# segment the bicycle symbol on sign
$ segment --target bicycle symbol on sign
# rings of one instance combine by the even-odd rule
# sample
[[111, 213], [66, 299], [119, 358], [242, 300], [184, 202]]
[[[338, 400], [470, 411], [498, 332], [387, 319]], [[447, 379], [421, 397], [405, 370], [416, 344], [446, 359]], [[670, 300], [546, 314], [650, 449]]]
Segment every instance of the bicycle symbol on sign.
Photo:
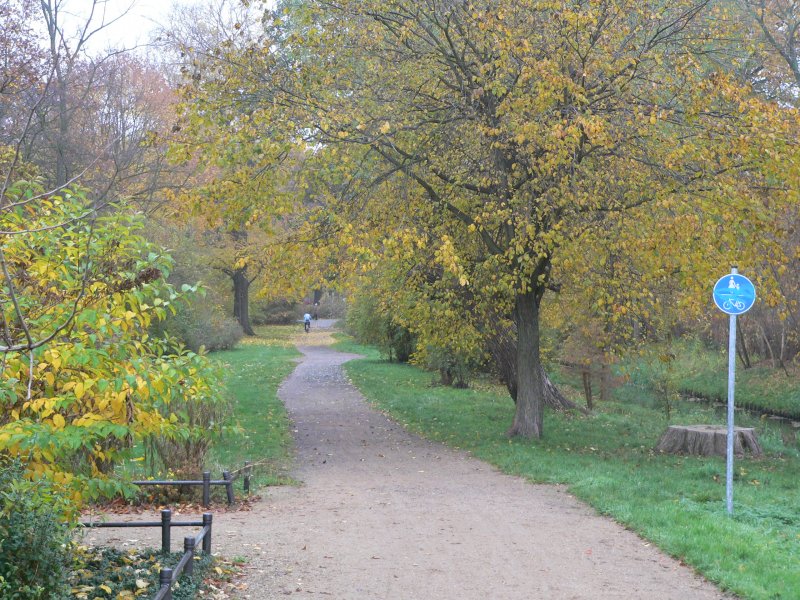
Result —
[[722, 306], [724, 310], [730, 310], [741, 311], [745, 309], [746, 303], [740, 300], [734, 299], [728, 299], [724, 301]]

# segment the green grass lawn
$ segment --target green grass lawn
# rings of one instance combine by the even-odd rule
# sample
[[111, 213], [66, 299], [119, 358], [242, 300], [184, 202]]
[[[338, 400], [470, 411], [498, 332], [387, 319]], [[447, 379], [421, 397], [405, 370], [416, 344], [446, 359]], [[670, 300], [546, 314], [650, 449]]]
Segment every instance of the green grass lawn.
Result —
[[[345, 367], [353, 381], [374, 404], [417, 433], [465, 450], [511, 474], [517, 474], [535, 482], [566, 484], [572, 493], [691, 566], [724, 589], [751, 599], [800, 598], [800, 457], [796, 444], [785, 446], [780, 433], [759, 426], [759, 437], [768, 455], [762, 459], [737, 459], [735, 471], [734, 517], [727, 516], [725, 505], [725, 459], [669, 456], [653, 453], [653, 447], [668, 424], [664, 412], [624, 399], [643, 392], [640, 386], [618, 388], [614, 401], [603, 404], [590, 416], [546, 413], [544, 438], [536, 441], [510, 440], [504, 435], [512, 421], [513, 403], [498, 386], [480, 385], [477, 389], [461, 390], [432, 386], [433, 376], [411, 366], [388, 363], [373, 357], [352, 362]], [[702, 405], [680, 404], [673, 407], [670, 423], [717, 422], [719, 417]]]
[[291, 338], [296, 332], [296, 326], [262, 328], [257, 331], [258, 337], [245, 339], [233, 350], [212, 353], [211, 357], [225, 365], [227, 390], [233, 402], [232, 422], [236, 430], [227, 433], [213, 445], [208, 462], [215, 466], [215, 471], [223, 469], [235, 470], [241, 467], [246, 460], [259, 465], [254, 471], [256, 483], [269, 485], [286, 481], [285, 472], [289, 464], [292, 441], [287, 413], [277, 396], [278, 386], [292, 371], [300, 354], [295, 348]]

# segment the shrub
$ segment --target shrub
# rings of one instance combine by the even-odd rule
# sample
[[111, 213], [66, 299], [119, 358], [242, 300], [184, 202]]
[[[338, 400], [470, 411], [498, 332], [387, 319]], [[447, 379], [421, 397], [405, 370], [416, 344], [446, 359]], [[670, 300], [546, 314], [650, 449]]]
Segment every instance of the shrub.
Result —
[[189, 476], [199, 475], [203, 468], [205, 458], [215, 436], [220, 434], [231, 409], [230, 402], [223, 392], [221, 368], [203, 355], [190, 351], [183, 350], [175, 354], [164, 357], [163, 368], [167, 377], [172, 375], [176, 383], [163, 389], [157, 401], [157, 406], [165, 421], [176, 424], [178, 428], [168, 428], [149, 440], [151, 449], [155, 451], [165, 469], [177, 474]]
[[440, 385], [451, 386], [458, 388], [467, 388], [469, 380], [473, 370], [470, 358], [450, 349], [433, 346], [429, 345], [424, 353], [425, 367], [438, 372], [440, 377]]
[[5, 461], [0, 464], [0, 598], [8, 600], [58, 600], [70, 597], [67, 582], [70, 560], [69, 555], [71, 528], [63, 517], [66, 508], [56, 491], [42, 480], [34, 483], [25, 479], [23, 475], [25, 470], [18, 461]]
[[381, 310], [379, 302], [373, 298], [365, 295], [357, 297], [348, 309], [346, 321], [346, 329], [359, 343], [376, 346], [384, 353], [388, 355], [390, 361], [395, 359], [399, 362], [408, 362], [415, 348], [415, 337], [408, 329], [396, 323], [389, 314]]
[[279, 300], [270, 302], [253, 302], [250, 308], [250, 314], [252, 325], [287, 325], [297, 321], [297, 304], [286, 300]]
[[[130, 491], [123, 479], [109, 476], [116, 465], [133, 455], [136, 442], [156, 435], [191, 436], [191, 425], [181, 411], [163, 409], [165, 397], [175, 405], [208, 395], [217, 385], [216, 380], [199, 380], [211, 374], [202, 364], [189, 363], [170, 353], [167, 343], [149, 334], [152, 325], [180, 305], [192, 286], [176, 288], [165, 283], [173, 262], [163, 251], [140, 236], [143, 218], [119, 208], [94, 215], [93, 204], [83, 191], [64, 190], [58, 195], [47, 194], [41, 187], [22, 182], [7, 189], [9, 203], [19, 202], [19, 209], [0, 213], [3, 230], [15, 233], [3, 241], [4, 284], [0, 290], [0, 309], [3, 313], [6, 345], [18, 349], [4, 353], [0, 373], [0, 456], [21, 457], [28, 479], [46, 479], [57, 483], [64, 496], [77, 503]], [[32, 341], [39, 346], [31, 353], [24, 350]], [[197, 363], [209, 362], [202, 356]]]
[[176, 313], [167, 317], [164, 321], [156, 324], [153, 330], [156, 335], [163, 336], [165, 333], [181, 342], [188, 349], [198, 352], [202, 346], [208, 351], [231, 349], [239, 342], [243, 335], [243, 331], [239, 323], [232, 317], [226, 316], [221, 308], [212, 302], [204, 302], [202, 298], [198, 298], [189, 304], [179, 307]]

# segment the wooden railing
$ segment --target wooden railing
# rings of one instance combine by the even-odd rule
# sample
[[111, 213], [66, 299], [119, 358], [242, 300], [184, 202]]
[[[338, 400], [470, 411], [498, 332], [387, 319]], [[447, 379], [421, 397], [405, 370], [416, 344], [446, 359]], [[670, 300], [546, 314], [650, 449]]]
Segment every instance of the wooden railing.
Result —
[[[161, 527], [162, 553], [170, 553], [171, 527], [198, 526], [203, 528], [196, 537], [188, 536], [184, 538], [184, 554], [175, 569], [162, 569], [160, 573], [160, 586], [158, 594], [152, 600], [172, 600], [171, 586], [184, 573], [191, 575], [193, 570], [193, 561], [196, 548], [200, 544], [203, 553], [211, 555], [211, 535], [212, 517], [211, 513], [204, 513], [202, 521], [172, 522], [172, 510], [166, 509], [161, 511], [161, 521], [145, 522], [82, 522], [82, 526], [92, 528], [120, 527], [125, 528], [148, 527]], [[241, 477], [243, 481], [243, 492], [249, 494], [253, 466], [258, 466], [245, 460], [244, 467], [233, 472], [223, 471], [222, 480], [212, 480], [210, 471], [203, 472], [201, 480], [144, 480], [131, 482], [140, 486], [174, 486], [179, 485], [202, 486], [202, 502], [204, 507], [210, 506], [211, 486], [225, 486], [228, 505], [235, 502], [233, 483]]]
[[233, 472], [227, 471], [223, 471], [221, 480], [211, 480], [211, 472], [207, 471], [203, 472], [201, 480], [145, 480], [133, 481], [132, 483], [139, 486], [202, 486], [202, 503], [204, 507], [208, 508], [210, 504], [211, 486], [225, 486], [227, 503], [232, 505], [235, 500], [233, 484], [241, 475], [243, 482], [243, 490], [246, 494], [250, 492], [250, 479], [253, 465], [246, 461], [244, 467]]
[[195, 550], [198, 544], [202, 544], [203, 552], [210, 555], [211, 533], [211, 522], [209, 518], [208, 526], [204, 526], [200, 533], [194, 537], [188, 536], [184, 538], [184, 553], [174, 569], [165, 568], [160, 570], [159, 577], [159, 583], [160, 585], [158, 593], [154, 596], [153, 600], [172, 600], [172, 586], [180, 577], [184, 573], [190, 577], [193, 573]]
[[161, 511], [161, 521], [145, 522], [82, 522], [82, 526], [92, 528], [114, 528], [121, 527], [128, 528], [151, 527], [161, 527], [162, 553], [167, 554], [171, 551], [171, 527], [197, 526], [202, 527], [200, 533], [195, 536], [184, 536], [184, 553], [176, 566], [171, 569], [167, 568], [160, 571], [159, 578], [159, 590], [152, 600], [172, 600], [172, 586], [184, 573], [191, 576], [193, 571], [196, 548], [200, 546], [204, 554], [210, 555], [211, 551], [212, 513], [203, 513], [202, 521], [172, 522], [172, 510], [166, 509]]

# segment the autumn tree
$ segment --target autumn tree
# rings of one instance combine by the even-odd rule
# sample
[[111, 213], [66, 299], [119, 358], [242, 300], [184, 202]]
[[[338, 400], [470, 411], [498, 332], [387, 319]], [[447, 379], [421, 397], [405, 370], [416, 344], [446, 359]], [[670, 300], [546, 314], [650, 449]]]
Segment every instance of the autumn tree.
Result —
[[260, 98], [252, 96], [241, 83], [248, 75], [250, 60], [269, 59], [269, 54], [255, 55], [264, 43], [255, 7], [227, 0], [221, 0], [204, 7], [183, 7], [173, 15], [173, 24], [165, 36], [172, 51], [177, 55], [183, 77], [180, 88], [179, 135], [172, 145], [171, 158], [179, 163], [197, 165], [192, 187], [181, 195], [175, 208], [200, 215], [206, 230], [201, 237], [212, 264], [230, 278], [233, 313], [247, 335], [254, 335], [249, 316], [250, 287], [265, 271], [264, 253], [256, 252], [254, 241], [262, 242], [282, 227], [280, 216], [287, 213], [293, 198], [289, 157], [293, 146], [287, 139], [283, 129], [275, 123], [262, 127], [265, 111]]
[[[798, 51], [800, 47], [800, 5], [793, 0], [740, 0], [734, 5], [740, 9], [736, 23], [743, 39], [742, 48], [746, 49], [748, 58], [743, 76], [748, 77], [761, 95], [785, 106], [798, 108], [798, 92], [800, 88], [800, 73]], [[800, 252], [796, 228], [798, 212], [796, 203], [787, 207], [774, 206], [775, 210], [780, 212], [783, 244], [782, 249], [787, 259], [779, 262], [764, 260], [757, 266], [760, 273], [768, 273], [776, 283], [777, 291], [769, 301], [756, 306], [740, 331], [740, 355], [749, 355], [747, 345], [777, 366], [786, 369], [786, 363], [800, 351], [800, 339], [797, 334], [800, 317], [797, 298], [800, 291], [800, 280], [797, 276]], [[771, 183], [776, 188], [786, 190], [797, 189], [796, 170], [791, 163], [783, 165], [783, 173]]]
[[38, 45], [32, 26], [38, 8], [33, 0], [23, 0], [19, 2], [9, 2], [0, 7], [0, 28], [4, 32], [0, 42], [0, 124], [0, 143], [8, 145], [13, 142], [13, 129], [9, 124], [17, 122], [29, 113], [24, 109], [30, 98], [37, 95], [37, 86], [41, 84], [45, 74], [45, 51]]
[[[140, 236], [143, 218], [128, 211], [122, 202], [112, 205], [106, 193], [96, 197], [70, 180], [88, 172], [66, 159], [47, 177], [37, 165], [23, 159], [49, 130], [32, 127], [51, 97], [48, 82], [58, 78], [56, 63], [40, 63], [35, 36], [29, 45], [19, 44], [17, 51], [30, 48], [35, 55], [21, 58], [14, 64], [39, 66], [12, 80], [29, 84], [6, 86], [0, 103], [13, 108], [3, 123], [9, 145], [0, 146], [0, 407], [0, 456], [19, 460], [30, 479], [47, 478], [72, 502], [109, 495], [124, 489], [124, 482], [110, 476], [116, 463], [128, 456], [134, 441], [162, 437], [179, 443], [207, 439], [224, 411], [215, 369], [204, 356], [188, 352], [167, 341], [150, 337], [149, 328], [192, 290], [175, 290], [164, 281], [172, 262], [163, 251]], [[193, 420], [200, 412], [211, 418], [202, 424]], [[20, 36], [35, 35], [36, 28], [20, 29]], [[42, 2], [44, 10], [59, 4]], [[70, 124], [79, 122], [70, 112]]]
[[101, 0], [91, 0], [87, 18], [76, 25], [68, 25], [63, 17], [67, 2], [63, 0], [47, 0], [40, 3], [41, 20], [47, 31], [48, 60], [51, 76], [48, 88], [52, 95], [48, 96], [48, 102], [40, 104], [40, 118], [49, 125], [42, 131], [47, 133], [48, 147], [52, 150], [53, 176], [52, 183], [56, 186], [63, 186], [76, 177], [84, 166], [71, 155], [70, 149], [79, 138], [71, 124], [85, 94], [89, 92], [94, 84], [94, 76], [102, 60], [84, 61], [86, 46], [90, 40], [110, 24], [105, 19], [105, 3]]
[[[442, 227], [417, 229], [414, 244], [431, 249], [437, 263], [501, 315], [513, 321], [516, 338], [517, 403], [511, 435], [541, 436], [545, 377], [540, 363], [540, 316], [546, 293], [560, 286], [553, 274], [569, 268], [562, 260], [579, 258], [581, 240], [604, 238], [611, 218], [640, 210], [655, 225], [707, 214], [716, 226], [704, 222], [688, 235], [681, 230], [684, 256], [732, 258], [746, 245], [737, 221], [765, 222], [769, 216], [762, 200], [747, 194], [775, 172], [762, 169], [765, 148], [776, 158], [786, 138], [780, 124], [796, 116], [765, 104], [725, 66], [707, 57], [725, 44], [715, 35], [713, 6], [706, 2], [642, 3], [611, 1], [569, 4], [535, 2], [451, 3], [352, 0], [335, 3], [308, 2], [288, 17], [302, 35], [286, 34], [286, 62], [246, 88], [299, 122], [306, 141], [336, 154], [353, 177], [363, 176], [362, 164], [378, 164], [375, 181], [398, 177], [420, 192]], [[381, 206], [382, 198], [364, 185], [367, 196], [341, 195], [332, 210], [357, 228], [367, 200]], [[701, 233], [715, 233], [713, 252], [699, 252], [708, 246]], [[696, 286], [701, 271], [694, 270], [688, 278]]]
[[[752, 64], [751, 73], [757, 83], [768, 86], [783, 98], [796, 100], [796, 92], [800, 84], [800, 7], [795, 0], [739, 0], [738, 4], [745, 14], [745, 23], [751, 25], [750, 31], [754, 34], [751, 43]], [[761, 43], [756, 45], [752, 42], [757, 40]]]
[[99, 0], [81, 4], [87, 15], [83, 22], [70, 12], [74, 5], [66, 0], [49, 0], [45, 2], [13, 2], [3, 8], [5, 35], [0, 50], [4, 55], [0, 108], [3, 120], [3, 143], [19, 146], [20, 158], [38, 166], [50, 187], [62, 186], [79, 178], [100, 206], [110, 198], [134, 197], [148, 210], [159, 203], [164, 191], [181, 184], [184, 176], [165, 160], [165, 149], [174, 121], [174, 96], [168, 70], [161, 64], [134, 52], [116, 48], [98, 48], [95, 41], [109, 25], [126, 16], [124, 11], [112, 13], [107, 2]]

